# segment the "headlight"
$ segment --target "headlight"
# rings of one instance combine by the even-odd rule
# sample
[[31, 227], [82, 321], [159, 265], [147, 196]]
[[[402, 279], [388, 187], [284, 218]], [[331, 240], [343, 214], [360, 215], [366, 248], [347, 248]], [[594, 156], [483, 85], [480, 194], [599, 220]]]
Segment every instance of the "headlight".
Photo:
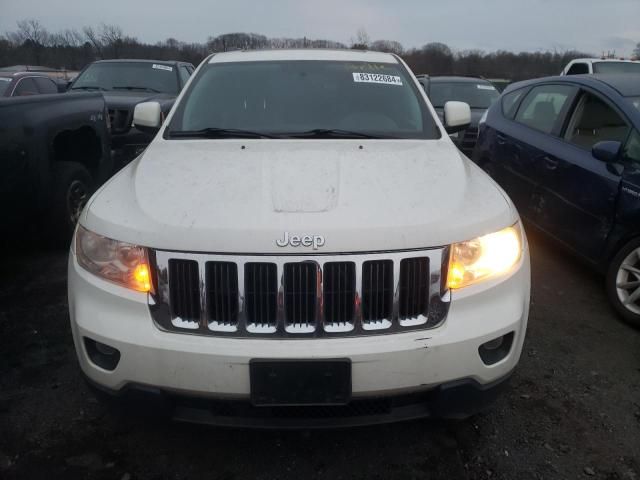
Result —
[[521, 259], [523, 246], [521, 225], [517, 224], [511, 227], [468, 241], [452, 245], [447, 282], [449, 289], [459, 289], [492, 277], [509, 272]]
[[147, 252], [145, 248], [101, 236], [78, 225], [75, 242], [77, 261], [83, 268], [97, 276], [114, 283], [136, 291], [147, 292], [152, 290], [151, 277]]

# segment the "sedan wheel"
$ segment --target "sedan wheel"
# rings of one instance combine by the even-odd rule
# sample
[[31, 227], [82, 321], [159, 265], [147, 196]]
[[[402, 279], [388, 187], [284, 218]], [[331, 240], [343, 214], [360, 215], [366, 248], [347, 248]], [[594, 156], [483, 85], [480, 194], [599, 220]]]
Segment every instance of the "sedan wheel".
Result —
[[606, 288], [609, 299], [612, 304], [622, 318], [629, 323], [640, 328], [640, 238], [637, 238], [627, 243], [617, 254], [612, 260], [607, 273], [606, 284]]
[[640, 315], [640, 246], [627, 255], [622, 262], [618, 270], [616, 277], [616, 286], [618, 298], [622, 304], [632, 313]]

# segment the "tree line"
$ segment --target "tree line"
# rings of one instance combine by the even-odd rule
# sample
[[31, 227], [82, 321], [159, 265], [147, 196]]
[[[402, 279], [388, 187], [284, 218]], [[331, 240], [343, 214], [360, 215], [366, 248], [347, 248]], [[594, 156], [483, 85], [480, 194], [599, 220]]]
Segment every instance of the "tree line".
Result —
[[[26, 19], [17, 22], [17, 28], [0, 36], [0, 67], [12, 65], [38, 65], [77, 71], [94, 60], [121, 58], [142, 58], [162, 60], [183, 60], [197, 65], [208, 53], [239, 49], [300, 48], [355, 48], [376, 50], [395, 53], [401, 56], [416, 73], [468, 75], [480, 75], [489, 78], [504, 78], [514, 80], [557, 74], [571, 59], [593, 55], [587, 52], [571, 51], [525, 52], [516, 53], [505, 50], [486, 52], [479, 50], [455, 51], [443, 43], [432, 42], [418, 48], [405, 49], [401, 43], [391, 40], [371, 40], [365, 30], [359, 30], [349, 44], [322, 39], [294, 38], [274, 38], [252, 33], [231, 33], [209, 37], [205, 43], [190, 43], [171, 38], [153, 44], [141, 42], [135, 37], [128, 35], [117, 25], [102, 24], [98, 27], [88, 26], [78, 29], [68, 29], [57, 32], [50, 32], [36, 19]], [[640, 56], [640, 43], [635, 53]]]

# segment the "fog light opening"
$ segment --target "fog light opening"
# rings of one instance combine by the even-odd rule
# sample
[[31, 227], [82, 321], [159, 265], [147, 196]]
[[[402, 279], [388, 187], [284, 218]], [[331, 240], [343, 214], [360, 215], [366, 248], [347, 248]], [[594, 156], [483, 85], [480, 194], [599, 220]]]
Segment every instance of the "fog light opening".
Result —
[[101, 368], [110, 371], [114, 371], [120, 361], [120, 352], [115, 348], [89, 338], [85, 337], [84, 340], [86, 351], [92, 363]]
[[500, 337], [496, 339], [488, 342], [482, 345], [482, 349], [483, 348], [487, 350], [495, 350], [499, 348], [503, 345], [504, 339], [504, 337]]
[[507, 357], [511, 350], [514, 337], [514, 331], [491, 340], [483, 344], [479, 348], [479, 354], [482, 360], [485, 365], [492, 365], [497, 363]]
[[95, 342], [96, 348], [99, 353], [105, 355], [109, 356], [118, 354], [117, 350], [107, 345], [103, 344], [99, 342]]

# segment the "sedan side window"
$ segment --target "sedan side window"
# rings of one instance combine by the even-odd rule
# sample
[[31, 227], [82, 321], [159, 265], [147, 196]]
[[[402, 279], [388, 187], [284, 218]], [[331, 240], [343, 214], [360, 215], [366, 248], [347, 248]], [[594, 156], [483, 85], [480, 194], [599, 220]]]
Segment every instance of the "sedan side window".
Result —
[[13, 96], [26, 96], [35, 95], [39, 94], [36, 84], [32, 78], [28, 77], [29, 78], [24, 78], [19, 81], [14, 91]]
[[39, 92], [43, 94], [53, 94], [58, 93], [58, 88], [54, 81], [47, 77], [36, 77], [35, 79]]
[[623, 155], [625, 159], [635, 163], [636, 167], [640, 167], [640, 134], [638, 130], [634, 130], [631, 135], [627, 143], [624, 148]]
[[518, 90], [505, 94], [502, 99], [502, 107], [503, 115], [509, 119], [513, 119], [519, 102], [526, 89], [518, 89]]
[[597, 143], [601, 141], [613, 141], [624, 142], [628, 134], [629, 128], [621, 116], [612, 108], [599, 98], [589, 93], [584, 93], [580, 99], [568, 126], [565, 136], [566, 141], [586, 150], [590, 150]]
[[551, 134], [558, 123], [567, 104], [569, 99], [573, 97], [574, 87], [566, 85], [543, 85], [532, 89], [524, 99], [514, 120], [518, 122], [545, 133]]

